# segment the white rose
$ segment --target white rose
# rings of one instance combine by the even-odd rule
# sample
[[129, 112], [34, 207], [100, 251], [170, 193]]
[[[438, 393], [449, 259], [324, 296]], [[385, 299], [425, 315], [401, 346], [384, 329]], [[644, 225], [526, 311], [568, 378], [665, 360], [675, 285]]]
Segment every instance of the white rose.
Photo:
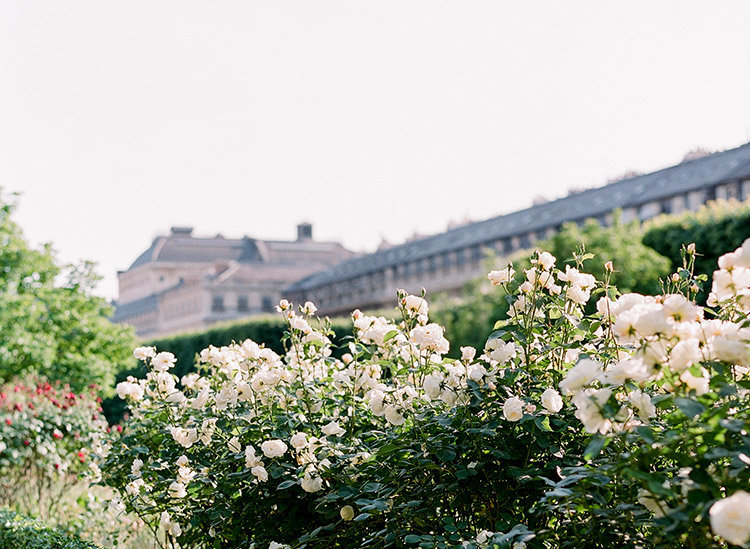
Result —
[[197, 473], [188, 466], [181, 466], [178, 468], [177, 481], [187, 485], [195, 476]]
[[290, 319], [290, 324], [291, 328], [298, 330], [306, 334], [312, 331], [312, 329], [306, 320], [301, 317], [295, 316]]
[[252, 468], [262, 464], [262, 462], [255, 452], [255, 448], [251, 446], [247, 446], [245, 449], [245, 461], [246, 467], [252, 469]]
[[487, 374], [486, 368], [480, 364], [472, 364], [467, 367], [467, 378], [477, 383], [481, 382]]
[[187, 429], [179, 427], [170, 427], [170, 432], [174, 440], [179, 444], [186, 448], [190, 447], [197, 441], [198, 437], [197, 430], [193, 428], [191, 429]]
[[156, 352], [155, 348], [150, 346], [141, 346], [143, 347], [138, 347], [133, 351], [133, 355], [136, 359], [144, 361], [155, 356]]
[[407, 310], [420, 315], [424, 315], [428, 314], [428, 305], [426, 301], [422, 298], [418, 296], [412, 295], [408, 295], [402, 299], [402, 303]]
[[423, 384], [423, 388], [426, 394], [431, 398], [439, 398], [441, 390], [442, 375], [438, 373], [431, 373], [425, 377]]
[[179, 482], [172, 482], [168, 489], [169, 496], [173, 498], [181, 498], [186, 496], [187, 494], [186, 490], [185, 485]]
[[381, 391], [376, 389], [370, 392], [369, 403], [372, 411], [374, 415], [379, 416], [384, 415], [386, 409], [384, 403], [385, 394]]
[[240, 442], [238, 437], [236, 436], [230, 439], [227, 444], [229, 451], [233, 453], [238, 453], [242, 450]]
[[690, 389], [695, 390], [697, 396], [701, 396], [705, 394], [709, 391], [709, 385], [710, 381], [708, 377], [708, 372], [705, 368], [701, 368], [702, 376], [693, 376], [688, 369], [680, 374], [680, 380]]
[[629, 396], [630, 403], [636, 408], [638, 416], [642, 421], [646, 421], [651, 417], [656, 416], [656, 409], [649, 395], [643, 392], [639, 389], [635, 389]]
[[513, 422], [519, 421], [524, 416], [524, 401], [517, 397], [511, 397], [504, 402], [503, 409], [503, 414], [506, 419]]
[[498, 285], [509, 282], [514, 277], [515, 271], [509, 266], [504, 269], [491, 271], [487, 276], [487, 277], [493, 285]]
[[299, 432], [291, 437], [290, 442], [292, 446], [295, 450], [299, 450], [303, 448], [307, 445], [307, 438], [306, 434], [302, 432]]
[[563, 406], [563, 402], [560, 394], [554, 389], [548, 387], [542, 394], [541, 398], [542, 402], [542, 406], [547, 410], [553, 414], [559, 412]]
[[137, 458], [133, 461], [133, 463], [131, 467], [131, 473], [134, 477], [139, 478], [141, 475], [141, 469], [144, 463], [141, 459]]
[[303, 489], [304, 490], [309, 493], [313, 493], [318, 491], [322, 489], [322, 478], [319, 476], [313, 476], [308, 471], [301, 480], [300, 484]]
[[251, 469], [251, 473], [261, 482], [266, 482], [268, 479], [268, 474], [265, 468], [261, 465], [257, 465]]
[[546, 251], [540, 253], [538, 258], [538, 262], [544, 270], [550, 270], [554, 265], [557, 259], [553, 255]]
[[261, 449], [264, 455], [269, 458], [275, 458], [280, 456], [284, 454], [287, 450], [287, 445], [283, 441], [276, 439], [266, 441], [261, 444]]
[[160, 352], [154, 356], [151, 363], [154, 370], [164, 372], [173, 367], [176, 360], [175, 356], [169, 352]]
[[716, 501], [709, 510], [710, 522], [713, 532], [730, 543], [737, 545], [745, 544], [750, 538], [750, 494], [741, 489], [729, 497]]
[[405, 422], [405, 418], [398, 412], [394, 406], [385, 406], [385, 417], [388, 422], [395, 426], [400, 426]]
[[568, 288], [566, 292], [566, 297], [575, 303], [581, 305], [585, 305], [588, 301], [590, 297], [590, 293], [588, 290], [584, 289], [577, 284], [572, 284]]
[[572, 394], [577, 392], [601, 374], [601, 364], [590, 359], [585, 359], [581, 360], [567, 372], [564, 378], [560, 383], [559, 386], [563, 394]]
[[336, 436], [341, 437], [346, 431], [341, 427], [337, 421], [332, 421], [324, 426], [322, 428], [323, 433], [328, 436]]

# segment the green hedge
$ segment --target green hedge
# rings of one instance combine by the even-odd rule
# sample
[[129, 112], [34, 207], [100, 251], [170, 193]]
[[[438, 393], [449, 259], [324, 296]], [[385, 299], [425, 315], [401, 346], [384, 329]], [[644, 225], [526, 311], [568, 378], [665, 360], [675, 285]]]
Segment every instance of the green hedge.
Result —
[[84, 541], [77, 537], [72, 536], [60, 529], [49, 526], [41, 521], [28, 518], [6, 509], [0, 509], [0, 547], [4, 548], [25, 549], [97, 549], [98, 546], [90, 542]]
[[[154, 346], [160, 351], [168, 351], [175, 355], [177, 363], [172, 372], [179, 377], [194, 371], [195, 356], [210, 345], [219, 347], [250, 339], [271, 349], [280, 354], [285, 352], [282, 346], [282, 339], [286, 326], [282, 318], [269, 316], [245, 321], [219, 324], [204, 331], [179, 334], [174, 336], [146, 341], [140, 344]], [[103, 411], [110, 422], [118, 422], [122, 417], [126, 409], [124, 401], [115, 396], [102, 402]], [[343, 320], [334, 321], [333, 328], [336, 334], [335, 343], [340, 343], [343, 337], [352, 335], [352, 324]], [[147, 372], [141, 363], [136, 368], [120, 371], [116, 377], [116, 383], [124, 380], [129, 376], [144, 378]]]
[[674, 268], [682, 265], [680, 253], [681, 245], [694, 242], [699, 255], [696, 261], [696, 272], [708, 274], [710, 281], [712, 273], [717, 269], [717, 261], [720, 256], [737, 248], [750, 236], [750, 204], [733, 201], [711, 202], [696, 212], [689, 212], [679, 215], [662, 215], [645, 224], [643, 243], [670, 259]]

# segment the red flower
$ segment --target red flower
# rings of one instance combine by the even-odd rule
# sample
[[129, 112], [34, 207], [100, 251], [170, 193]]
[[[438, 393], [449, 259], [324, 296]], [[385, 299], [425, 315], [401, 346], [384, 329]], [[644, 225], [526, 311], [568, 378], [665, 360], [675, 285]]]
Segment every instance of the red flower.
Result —
[[53, 437], [56, 439], [61, 439], [63, 436], [63, 434], [58, 432], [53, 432]]
[[29, 446], [31, 444], [29, 440], [27, 439], [23, 441], [24, 446]]
[[6, 422], [7, 425], [11, 425], [12, 424], [12, 420], [10, 418], [6, 418], [5, 422]]

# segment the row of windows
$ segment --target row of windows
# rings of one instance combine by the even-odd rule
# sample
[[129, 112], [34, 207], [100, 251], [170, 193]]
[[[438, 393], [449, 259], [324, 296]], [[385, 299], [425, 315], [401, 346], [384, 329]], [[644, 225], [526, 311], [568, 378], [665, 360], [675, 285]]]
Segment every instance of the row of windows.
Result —
[[[225, 303], [224, 295], [215, 295], [212, 297], [211, 312], [225, 312], [230, 310]], [[237, 297], [235, 310], [238, 312], [251, 312], [248, 296], [241, 295]], [[274, 312], [274, 299], [269, 296], [262, 296], [261, 301], [261, 312]]]
[[[473, 246], [390, 267], [385, 271], [374, 273], [314, 290], [308, 298], [320, 301], [319, 305], [337, 305], [352, 301], [370, 294], [377, 289], [384, 289], [390, 277], [396, 281], [415, 276], [422, 276], [426, 273], [433, 273], [441, 270], [446, 271], [452, 267], [461, 268], [468, 264], [475, 264], [483, 258], [485, 250], [489, 249], [497, 253], [506, 255], [519, 250], [531, 248], [537, 240], [551, 236], [560, 227], [550, 227], [544, 230], [502, 239], [485, 246]], [[750, 198], [750, 180], [743, 183], [730, 183], [656, 201], [625, 209], [623, 220], [627, 221], [637, 215], [642, 221], [661, 213], [678, 213], [687, 209], [695, 209], [710, 200], [736, 198], [742, 200]], [[603, 225], [610, 225], [612, 218], [611, 214], [603, 214], [595, 218]], [[584, 222], [582, 219], [578, 221], [581, 226]]]

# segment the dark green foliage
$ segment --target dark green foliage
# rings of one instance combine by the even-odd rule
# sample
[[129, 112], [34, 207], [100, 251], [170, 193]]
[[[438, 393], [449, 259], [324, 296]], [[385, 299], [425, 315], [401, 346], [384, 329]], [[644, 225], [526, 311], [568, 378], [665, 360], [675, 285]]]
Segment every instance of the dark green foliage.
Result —
[[9, 510], [0, 510], [0, 547], [20, 549], [95, 549], [99, 546], [68, 534], [62, 529], [50, 527], [40, 521], [30, 519]]
[[[70, 384], [72, 389], [79, 391], [93, 383], [103, 387], [111, 387], [115, 371], [133, 363], [131, 350], [135, 340], [131, 328], [110, 323], [111, 308], [105, 300], [91, 295], [91, 291], [97, 279], [90, 262], [61, 269], [56, 263], [53, 251], [49, 245], [34, 250], [26, 241], [21, 229], [12, 219], [15, 203], [4, 201], [0, 194], [0, 377], [6, 381], [18, 376], [36, 375]], [[64, 284], [55, 283], [61, 278], [68, 278]]]
[[695, 243], [698, 254], [695, 265], [697, 274], [711, 275], [717, 267], [718, 257], [741, 246], [745, 239], [750, 238], [750, 205], [742, 205], [736, 202], [713, 202], [696, 211], [677, 216], [661, 216], [651, 221], [646, 226], [642, 242], [670, 260], [674, 269], [681, 265], [680, 248], [682, 244]]

